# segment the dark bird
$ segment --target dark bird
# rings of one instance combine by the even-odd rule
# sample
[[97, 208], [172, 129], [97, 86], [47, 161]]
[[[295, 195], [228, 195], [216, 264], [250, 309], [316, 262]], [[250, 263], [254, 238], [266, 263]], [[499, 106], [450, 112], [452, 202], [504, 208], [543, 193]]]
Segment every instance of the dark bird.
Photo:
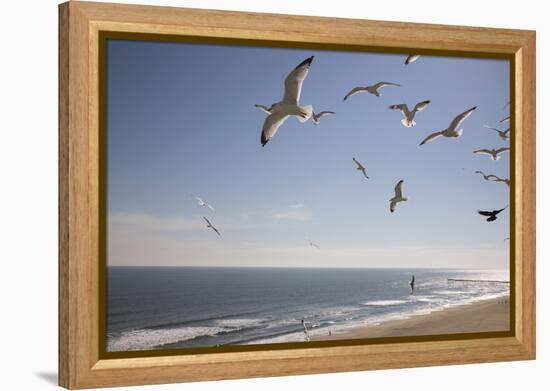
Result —
[[414, 290], [415, 278], [414, 274], [413, 274], [410, 282], [409, 283], [410, 289], [411, 287], [411, 291], [410, 293], [411, 295], [414, 294]]
[[486, 211], [478, 210], [478, 213], [483, 216], [487, 216], [488, 217], [486, 220], [486, 221], [491, 222], [497, 220], [497, 216], [500, 212], [504, 211], [507, 207], [504, 207], [504, 208], [497, 210], [490, 211]]
[[217, 235], [221, 236], [221, 235], [217, 228], [212, 225], [208, 218], [207, 218], [203, 216], [203, 218], [207, 223], [207, 228], [210, 228], [217, 233]]

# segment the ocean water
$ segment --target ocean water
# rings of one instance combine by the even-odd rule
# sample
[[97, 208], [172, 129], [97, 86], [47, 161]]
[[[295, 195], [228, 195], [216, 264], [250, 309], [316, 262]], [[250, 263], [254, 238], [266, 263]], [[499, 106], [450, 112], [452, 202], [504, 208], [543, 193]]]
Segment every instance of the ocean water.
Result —
[[[229, 344], [254, 344], [305, 341], [305, 336], [301, 322], [303, 318], [311, 336], [330, 333], [336, 334], [361, 325], [376, 324], [389, 320], [409, 317], [415, 314], [427, 313], [453, 306], [509, 294], [509, 284], [485, 283], [481, 284], [448, 282], [447, 278], [509, 281], [508, 271], [499, 270], [398, 269], [230, 268], [170, 267], [108, 267], [107, 272], [107, 351], [151, 350], [156, 349], [202, 347]], [[412, 273], [416, 276], [415, 293], [411, 296], [408, 284]]]

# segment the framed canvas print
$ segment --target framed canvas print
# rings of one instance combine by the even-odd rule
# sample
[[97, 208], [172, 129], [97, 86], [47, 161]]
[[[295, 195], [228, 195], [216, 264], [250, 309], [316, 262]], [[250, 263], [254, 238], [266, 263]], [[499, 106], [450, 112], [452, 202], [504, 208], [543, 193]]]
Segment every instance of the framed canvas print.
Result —
[[60, 4], [60, 350], [59, 354], [60, 386], [84, 388], [529, 359], [535, 358], [535, 32], [526, 31], [78, 2]]

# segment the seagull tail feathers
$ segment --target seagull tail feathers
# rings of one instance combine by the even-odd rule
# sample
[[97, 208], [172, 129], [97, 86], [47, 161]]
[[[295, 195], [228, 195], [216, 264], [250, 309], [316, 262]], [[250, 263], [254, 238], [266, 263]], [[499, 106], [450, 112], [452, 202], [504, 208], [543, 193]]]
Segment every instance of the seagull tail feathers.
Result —
[[312, 105], [309, 105], [305, 106], [301, 106], [299, 107], [301, 112], [303, 113], [303, 116], [296, 116], [299, 121], [303, 123], [308, 121], [311, 117], [313, 112], [313, 108]]

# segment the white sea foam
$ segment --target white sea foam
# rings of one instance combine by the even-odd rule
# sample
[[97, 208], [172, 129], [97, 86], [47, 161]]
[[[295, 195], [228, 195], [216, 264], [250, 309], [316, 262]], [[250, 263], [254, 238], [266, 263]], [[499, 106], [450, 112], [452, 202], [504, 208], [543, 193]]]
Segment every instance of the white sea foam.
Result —
[[116, 337], [108, 337], [107, 346], [107, 351], [125, 351], [153, 349], [166, 344], [175, 343], [192, 339], [202, 336], [212, 336], [225, 331], [230, 331], [233, 329], [221, 327], [176, 327], [178, 328], [156, 329], [143, 329], [127, 331], [122, 333]]
[[363, 305], [370, 306], [390, 306], [404, 304], [408, 302], [405, 300], [375, 300], [377, 301], [372, 301], [364, 302]]

